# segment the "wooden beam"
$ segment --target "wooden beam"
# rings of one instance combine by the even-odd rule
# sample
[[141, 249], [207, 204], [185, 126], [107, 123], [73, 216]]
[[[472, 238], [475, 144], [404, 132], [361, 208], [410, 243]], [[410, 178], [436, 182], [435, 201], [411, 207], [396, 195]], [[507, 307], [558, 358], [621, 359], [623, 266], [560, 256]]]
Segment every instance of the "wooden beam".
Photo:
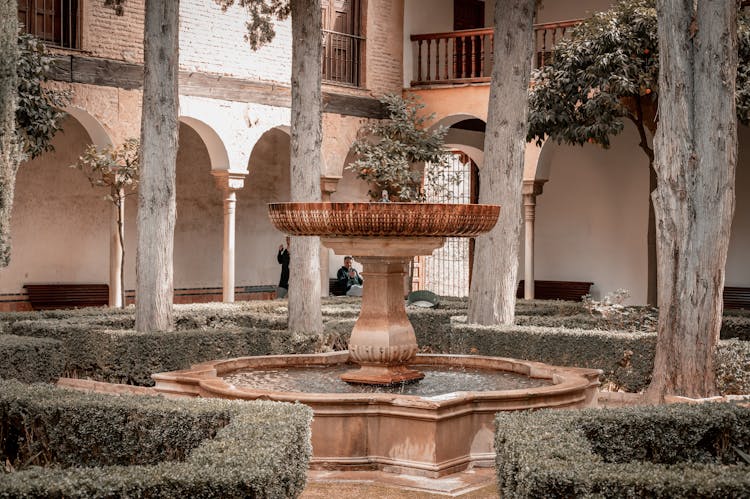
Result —
[[[291, 107], [291, 91], [289, 86], [261, 81], [196, 72], [181, 71], [179, 77], [179, 91], [181, 95], [204, 97], [229, 101], [248, 102], [280, 107]], [[53, 80], [130, 89], [142, 88], [143, 72], [143, 65], [112, 60], [74, 55], [67, 55], [54, 57], [50, 76]], [[386, 116], [384, 107], [377, 99], [366, 97], [328, 92], [323, 92], [323, 112], [351, 116], [380, 119]]]

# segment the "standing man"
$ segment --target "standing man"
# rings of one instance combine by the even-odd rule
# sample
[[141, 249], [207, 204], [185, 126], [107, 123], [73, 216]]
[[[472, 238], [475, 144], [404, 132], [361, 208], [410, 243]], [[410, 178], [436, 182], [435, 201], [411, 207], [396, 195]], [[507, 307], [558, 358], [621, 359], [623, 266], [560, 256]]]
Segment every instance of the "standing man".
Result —
[[290, 244], [290, 237], [286, 236], [286, 249], [283, 244], [279, 246], [277, 257], [278, 262], [281, 266], [281, 273], [279, 283], [277, 289], [277, 298], [284, 298], [287, 296], [288, 290], [290, 254], [289, 250]]

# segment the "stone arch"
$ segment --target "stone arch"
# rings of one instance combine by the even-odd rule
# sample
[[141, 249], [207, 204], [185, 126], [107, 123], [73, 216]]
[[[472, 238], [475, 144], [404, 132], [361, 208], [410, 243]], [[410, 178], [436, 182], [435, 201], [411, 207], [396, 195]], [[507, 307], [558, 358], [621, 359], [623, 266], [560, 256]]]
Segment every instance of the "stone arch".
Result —
[[210, 161], [211, 170], [226, 170], [230, 169], [230, 162], [228, 153], [223, 140], [212, 127], [203, 121], [193, 117], [187, 116], [180, 116], [179, 121], [190, 127], [199, 135], [207, 149]]
[[113, 142], [110, 136], [98, 119], [82, 108], [77, 106], [67, 106], [64, 111], [78, 121], [88, 134], [92, 144], [100, 148], [111, 146]]
[[468, 155], [476, 164], [479, 169], [483, 167], [484, 153], [484, 138], [486, 123], [484, 120], [474, 115], [462, 113], [443, 117], [429, 128], [434, 129], [440, 126], [448, 128], [445, 138], [446, 146], [452, 149], [456, 149], [461, 151]]

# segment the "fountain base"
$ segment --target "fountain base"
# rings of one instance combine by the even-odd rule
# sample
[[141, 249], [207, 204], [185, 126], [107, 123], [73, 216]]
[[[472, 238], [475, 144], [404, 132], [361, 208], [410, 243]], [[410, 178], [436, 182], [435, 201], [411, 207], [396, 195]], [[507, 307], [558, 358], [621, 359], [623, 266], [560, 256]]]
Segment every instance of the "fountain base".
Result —
[[235, 385], [223, 378], [239, 371], [283, 371], [288, 369], [355, 366], [347, 362], [349, 351], [322, 354], [249, 357], [207, 362], [182, 371], [154, 374], [155, 390], [166, 395], [173, 395], [238, 399], [259, 399], [302, 403], [312, 407], [314, 414], [311, 431], [313, 452], [311, 469], [380, 470], [435, 478], [478, 466], [494, 466], [494, 419], [496, 412], [548, 408], [575, 408], [596, 406], [600, 370], [550, 366], [541, 363], [494, 357], [451, 355], [418, 355], [406, 366], [427, 370], [431, 366], [454, 369], [468, 368], [519, 374], [532, 379], [547, 380], [545, 386], [489, 391], [451, 391], [429, 396], [406, 395], [373, 391], [365, 393], [304, 392], [262, 389]]

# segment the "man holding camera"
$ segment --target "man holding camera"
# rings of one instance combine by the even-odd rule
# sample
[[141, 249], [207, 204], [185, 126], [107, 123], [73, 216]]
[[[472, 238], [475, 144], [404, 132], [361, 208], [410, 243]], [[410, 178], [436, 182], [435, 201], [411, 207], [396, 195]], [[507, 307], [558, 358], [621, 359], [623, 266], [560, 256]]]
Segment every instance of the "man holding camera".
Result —
[[346, 296], [362, 296], [363, 286], [363, 280], [357, 271], [357, 270], [352, 267], [352, 256], [345, 256], [344, 261], [344, 265], [337, 271], [337, 280], [341, 283], [346, 285]]

